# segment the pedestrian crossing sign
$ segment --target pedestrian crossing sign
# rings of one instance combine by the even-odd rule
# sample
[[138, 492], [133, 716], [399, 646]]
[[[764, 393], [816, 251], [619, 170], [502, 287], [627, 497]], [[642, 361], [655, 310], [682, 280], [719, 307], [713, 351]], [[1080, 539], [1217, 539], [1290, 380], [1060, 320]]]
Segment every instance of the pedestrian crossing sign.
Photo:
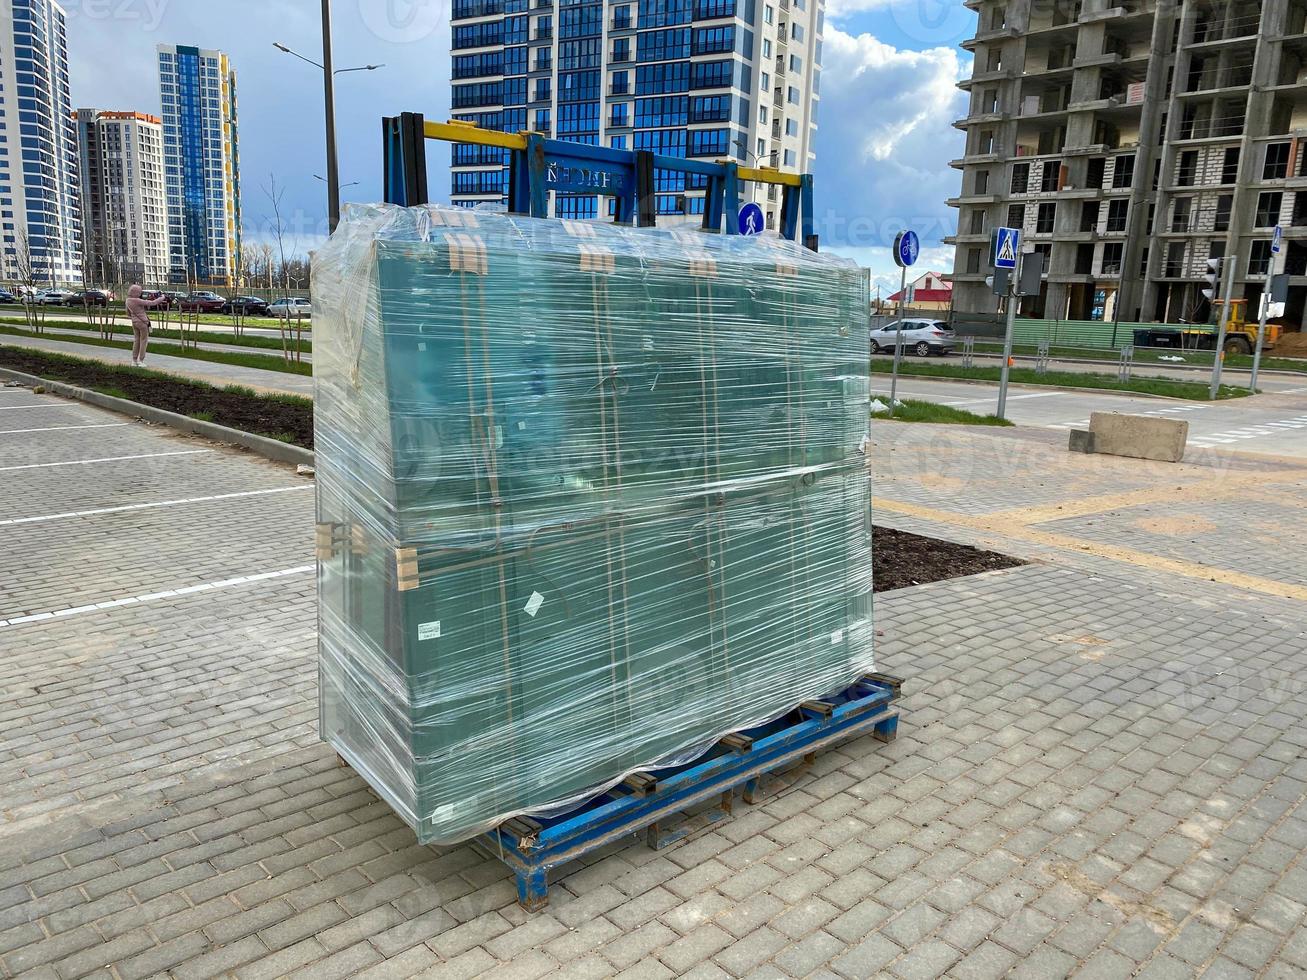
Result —
[[994, 238], [993, 264], [996, 269], [1014, 270], [1017, 265], [1021, 232], [1020, 229], [1001, 227], [996, 230]]

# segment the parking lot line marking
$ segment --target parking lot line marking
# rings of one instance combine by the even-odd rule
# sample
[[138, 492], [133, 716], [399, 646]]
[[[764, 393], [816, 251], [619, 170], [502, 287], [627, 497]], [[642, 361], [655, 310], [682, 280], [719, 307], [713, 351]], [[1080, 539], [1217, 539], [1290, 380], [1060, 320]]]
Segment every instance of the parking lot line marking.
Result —
[[42, 522], [79, 517], [95, 516], [114, 513], [152, 509], [171, 506], [209, 502], [309, 490], [313, 488], [311, 484], [297, 486], [238, 492], [197, 497], [149, 502], [111, 507], [0, 520], [0, 526], [8, 526]]
[[75, 407], [74, 405], [52, 402], [47, 404], [43, 404], [16, 406], [0, 406], [0, 411], [15, 410], [27, 410], [57, 408], [70, 408]]
[[55, 431], [69, 429], [81, 429], [111, 427], [120, 427], [135, 424], [133, 423], [97, 423], [91, 424], [60, 426], [14, 430], [0, 430], [0, 435], [18, 434], [44, 432]]
[[316, 570], [316, 565], [304, 565], [290, 568], [195, 585], [168, 591], [104, 601], [57, 610], [26, 615], [0, 620], [0, 629], [26, 623], [67, 617], [151, 601], [161, 598], [212, 591], [257, 581], [263, 581], [309, 573]]
[[97, 458], [33, 464], [25, 464], [0, 467], [0, 472], [14, 471], [41, 468], [83, 465], [110, 462], [212, 453], [214, 450], [199, 450], [179, 451]]

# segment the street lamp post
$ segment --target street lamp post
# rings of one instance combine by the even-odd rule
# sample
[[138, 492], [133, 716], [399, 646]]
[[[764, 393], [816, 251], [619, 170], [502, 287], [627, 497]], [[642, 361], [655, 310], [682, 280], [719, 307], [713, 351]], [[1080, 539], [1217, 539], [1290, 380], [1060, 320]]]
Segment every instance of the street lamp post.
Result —
[[332, 40], [330, 18], [330, 0], [323, 0], [321, 5], [323, 54], [323, 62], [319, 63], [299, 53], [279, 42], [273, 42], [274, 47], [322, 70], [324, 75], [324, 97], [327, 169], [326, 181], [328, 196], [329, 228], [334, 232], [340, 218], [340, 191], [337, 144], [335, 131], [334, 78], [341, 73], [357, 71], [373, 71], [385, 66], [381, 64], [371, 64], [350, 68], [334, 69], [332, 58]]
[[330, 18], [330, 0], [321, 1], [325, 121], [326, 137], [327, 173], [329, 224], [329, 231], [334, 232], [339, 222], [340, 212], [340, 192], [338, 166], [338, 157], [335, 128], [334, 89], [334, 75], [332, 65], [332, 40]]

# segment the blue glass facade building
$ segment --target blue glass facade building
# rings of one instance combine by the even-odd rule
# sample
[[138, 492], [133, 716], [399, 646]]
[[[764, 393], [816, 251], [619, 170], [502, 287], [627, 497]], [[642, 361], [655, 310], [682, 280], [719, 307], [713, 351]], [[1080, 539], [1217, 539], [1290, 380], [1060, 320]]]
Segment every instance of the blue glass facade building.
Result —
[[82, 282], [82, 234], [79, 203], [80, 186], [77, 129], [69, 88], [65, 10], [52, 0], [10, 0], [0, 5], [0, 229], [6, 278], [39, 286], [74, 284]]
[[[711, 160], [727, 158], [794, 171], [811, 169], [811, 139], [815, 124], [823, 13], [815, 0], [453, 0], [451, 108], [454, 119], [508, 132], [535, 131], [563, 140]], [[457, 144], [452, 150], [451, 201], [466, 206], [505, 200], [508, 171], [504, 150]], [[656, 173], [657, 210], [664, 216], [702, 213], [704, 187], [684, 174]], [[557, 217], [600, 217], [604, 202], [594, 196], [558, 194], [553, 205]], [[763, 204], [774, 221], [775, 200]]]
[[232, 285], [240, 274], [242, 241], [236, 78], [225, 53], [179, 45], [158, 45], [158, 64], [164, 133], [165, 178], [168, 202], [170, 279], [179, 282]]

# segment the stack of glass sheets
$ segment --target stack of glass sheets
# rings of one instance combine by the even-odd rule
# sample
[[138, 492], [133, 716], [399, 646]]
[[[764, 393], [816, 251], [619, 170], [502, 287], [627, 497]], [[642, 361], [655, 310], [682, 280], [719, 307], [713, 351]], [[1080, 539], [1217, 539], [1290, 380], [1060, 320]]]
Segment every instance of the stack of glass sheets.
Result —
[[760, 723], [849, 682], [872, 667], [870, 516], [865, 451], [868, 422], [867, 273], [785, 241], [528, 218], [447, 208], [355, 207], [315, 260], [313, 272], [322, 733], [428, 843], [465, 839], [513, 815], [572, 805], [634, 771], [689, 758], [728, 732]]

